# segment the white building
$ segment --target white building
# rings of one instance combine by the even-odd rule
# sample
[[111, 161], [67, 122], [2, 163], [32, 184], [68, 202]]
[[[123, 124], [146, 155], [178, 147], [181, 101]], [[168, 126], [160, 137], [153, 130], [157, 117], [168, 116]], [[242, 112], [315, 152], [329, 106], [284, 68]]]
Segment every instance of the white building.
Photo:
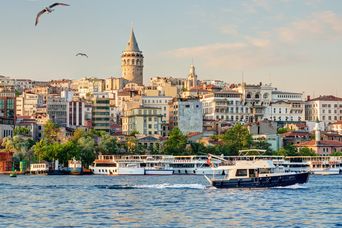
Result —
[[290, 122], [295, 121], [304, 121], [305, 117], [304, 113], [304, 109], [303, 93], [284, 92], [275, 90], [272, 93], [272, 98], [270, 104], [266, 108], [264, 118], [265, 119], [276, 121]]
[[333, 96], [329, 95], [331, 96], [320, 96], [311, 100], [309, 96], [305, 104], [305, 120], [310, 121], [314, 121], [318, 120], [324, 123], [326, 127], [329, 123], [331, 123], [342, 120], [342, 98], [337, 97]]
[[170, 103], [170, 128], [177, 127], [181, 130], [183, 134], [187, 134], [191, 132], [203, 132], [203, 123], [202, 102], [197, 99], [188, 99], [177, 99]]
[[242, 94], [242, 100], [244, 104], [244, 106], [249, 107], [251, 110], [251, 122], [256, 122], [263, 119], [266, 112], [266, 108], [270, 105], [272, 98], [272, 91], [276, 89], [270, 85], [272, 84], [262, 84], [262, 83], [255, 85], [248, 85], [245, 83], [243, 83], [236, 88], [233, 89], [235, 90]]
[[244, 102], [242, 100], [242, 94], [235, 91], [222, 91], [218, 92], [214, 92], [207, 94], [205, 94], [201, 100], [203, 105], [203, 109], [204, 119], [209, 120], [224, 120], [234, 122], [249, 122], [251, 114], [251, 110], [248, 106], [244, 106]]
[[91, 104], [81, 100], [72, 100], [74, 101], [69, 101], [67, 104], [67, 122], [66, 126], [71, 128], [86, 127], [91, 127], [92, 117], [92, 106]]

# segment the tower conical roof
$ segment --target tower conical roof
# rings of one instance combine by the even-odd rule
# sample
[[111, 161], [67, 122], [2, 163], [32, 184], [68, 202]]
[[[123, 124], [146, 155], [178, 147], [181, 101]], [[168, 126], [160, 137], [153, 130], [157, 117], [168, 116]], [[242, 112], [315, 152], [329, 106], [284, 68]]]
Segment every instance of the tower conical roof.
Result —
[[135, 36], [133, 29], [134, 28], [132, 28], [130, 36], [127, 47], [125, 50], [125, 51], [134, 52], [140, 52]]

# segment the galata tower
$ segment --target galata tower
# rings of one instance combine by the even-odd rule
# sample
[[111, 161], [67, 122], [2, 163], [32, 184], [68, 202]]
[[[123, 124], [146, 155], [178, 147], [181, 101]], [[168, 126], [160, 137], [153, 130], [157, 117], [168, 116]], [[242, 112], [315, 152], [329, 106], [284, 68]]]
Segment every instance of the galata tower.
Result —
[[142, 53], [139, 49], [135, 36], [133, 29], [132, 29], [129, 40], [128, 39], [128, 44], [126, 48], [123, 52], [121, 56], [121, 62], [122, 74], [123, 78], [128, 80], [131, 82], [136, 83], [139, 85], [143, 85], [143, 58], [144, 58]]

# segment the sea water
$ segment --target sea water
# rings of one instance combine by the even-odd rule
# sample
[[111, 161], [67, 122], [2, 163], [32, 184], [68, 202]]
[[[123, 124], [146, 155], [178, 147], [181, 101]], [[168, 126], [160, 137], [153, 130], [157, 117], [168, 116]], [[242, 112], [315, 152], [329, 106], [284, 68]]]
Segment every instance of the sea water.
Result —
[[0, 227], [141, 227], [284, 227], [333, 227], [342, 226], [342, 176], [311, 176], [308, 184], [285, 187], [262, 189], [216, 189], [210, 186], [203, 176], [94, 176], [20, 176], [13, 178], [6, 176], [0, 176]]

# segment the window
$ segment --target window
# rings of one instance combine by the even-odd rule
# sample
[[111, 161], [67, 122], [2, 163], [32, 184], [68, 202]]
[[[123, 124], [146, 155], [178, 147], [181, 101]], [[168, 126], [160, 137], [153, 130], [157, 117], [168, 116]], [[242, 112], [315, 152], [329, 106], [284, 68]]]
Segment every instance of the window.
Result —
[[236, 174], [237, 177], [243, 176], [247, 176], [247, 169], [237, 169]]
[[186, 108], [190, 108], [190, 105], [185, 105]]

